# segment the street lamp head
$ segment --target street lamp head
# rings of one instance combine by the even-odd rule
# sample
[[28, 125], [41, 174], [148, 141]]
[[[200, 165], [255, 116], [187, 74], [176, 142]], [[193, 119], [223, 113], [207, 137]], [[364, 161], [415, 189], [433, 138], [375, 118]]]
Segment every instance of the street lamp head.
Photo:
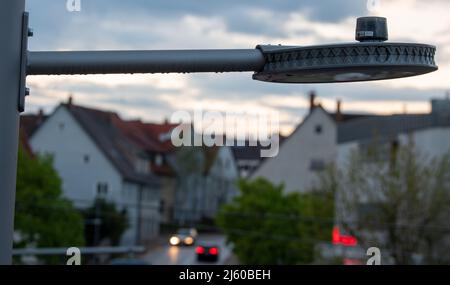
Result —
[[410, 43], [393, 43], [385, 42], [388, 38], [387, 19], [380, 17], [362, 17], [357, 20], [356, 37], [357, 43], [350, 43], [304, 47], [292, 46], [258, 46], [265, 58], [265, 64], [262, 70], [253, 74], [253, 79], [262, 81], [284, 83], [332, 83], [366, 81], [400, 78], [421, 75], [438, 70], [434, 60], [436, 47], [430, 45]]

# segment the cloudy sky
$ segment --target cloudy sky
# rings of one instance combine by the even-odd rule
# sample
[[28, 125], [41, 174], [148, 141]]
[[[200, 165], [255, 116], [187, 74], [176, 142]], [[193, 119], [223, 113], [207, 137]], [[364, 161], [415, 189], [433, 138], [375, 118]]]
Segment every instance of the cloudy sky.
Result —
[[27, 98], [27, 111], [33, 112], [40, 108], [50, 111], [72, 93], [75, 103], [119, 112], [125, 118], [141, 118], [148, 121], [161, 121], [177, 110], [192, 110], [200, 108], [223, 111], [279, 111], [283, 131], [286, 135], [306, 114], [308, 107], [307, 93], [311, 90], [316, 91], [322, 104], [330, 111], [334, 111], [336, 98], [342, 99], [344, 111], [384, 113], [403, 112], [428, 112], [430, 98], [443, 97], [450, 88], [450, 0], [381, 0], [381, 8], [371, 12], [367, 10], [367, 0], [207, 0], [81, 0], [81, 12], [67, 12], [65, 0], [27, 0], [27, 8], [31, 15], [30, 23], [36, 34], [30, 41], [30, 50], [92, 50], [115, 49], [179, 49], [202, 48], [253, 48], [258, 44], [303, 45], [353, 41], [356, 17], [374, 14], [388, 17], [390, 40], [427, 43], [438, 46], [437, 61], [440, 68], [438, 72], [414, 78], [366, 83], [296, 85], [270, 84], [251, 80], [251, 73], [221, 74], [124, 75], [66, 76], [35, 76], [27, 78], [33, 94]]

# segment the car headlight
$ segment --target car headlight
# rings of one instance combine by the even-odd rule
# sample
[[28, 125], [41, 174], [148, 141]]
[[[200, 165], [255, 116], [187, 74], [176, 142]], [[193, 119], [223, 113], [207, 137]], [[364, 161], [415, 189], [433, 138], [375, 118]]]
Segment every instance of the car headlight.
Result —
[[194, 241], [195, 240], [191, 237], [187, 237], [184, 239], [184, 243], [187, 245], [192, 245]]
[[180, 239], [178, 237], [174, 236], [172, 236], [169, 241], [170, 244], [173, 245], [178, 245], [180, 243]]

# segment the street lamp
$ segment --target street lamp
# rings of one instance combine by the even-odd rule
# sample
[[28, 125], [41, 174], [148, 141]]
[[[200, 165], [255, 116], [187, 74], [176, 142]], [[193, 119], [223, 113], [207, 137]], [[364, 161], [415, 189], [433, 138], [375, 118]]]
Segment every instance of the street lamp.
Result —
[[294, 46], [281, 46], [259, 45], [254, 49], [208, 50], [167, 50], [145, 51], [77, 51], [55, 52], [29, 52], [27, 59], [27, 75], [95, 74], [118, 73], [158, 73], [225, 72], [231, 72], [254, 71], [253, 79], [263, 81], [285, 83], [324, 83], [380, 80], [413, 76], [435, 71], [437, 67], [434, 62], [435, 47], [429, 45], [405, 43], [384, 43], [388, 39], [386, 19], [381, 17], [362, 17], [357, 20], [356, 38], [360, 43], [351, 43], [302, 47]]
[[382, 80], [414, 76], [436, 71], [437, 67], [434, 61], [435, 47], [430, 45], [406, 43], [385, 43], [388, 38], [387, 19], [380, 17], [362, 17], [357, 20], [356, 34], [355, 38], [360, 43], [351, 43], [302, 47], [264, 46], [258, 46], [263, 51], [265, 59], [264, 68], [253, 75], [254, 79], [264, 81], [286, 83], [325, 83], [348, 82]]
[[0, 205], [0, 264], [7, 264], [11, 262], [18, 140], [19, 113], [24, 110], [25, 97], [29, 92], [25, 85], [27, 75], [100, 74], [123, 73], [153, 73], [228, 72], [243, 72], [254, 71], [253, 79], [263, 81], [285, 83], [321, 83], [378, 80], [419, 75], [437, 70], [434, 60], [435, 47], [421, 44], [383, 43], [387, 38], [387, 27], [385, 18], [366, 17], [358, 19], [356, 38], [360, 43], [315, 46], [309, 47], [260, 45], [253, 49], [223, 50], [100, 51], [30, 52], [27, 48], [27, 40], [32, 34], [28, 28], [28, 15], [25, 11], [25, 0], [1, 0], [0, 5], [0, 37], [2, 41], [0, 45]]

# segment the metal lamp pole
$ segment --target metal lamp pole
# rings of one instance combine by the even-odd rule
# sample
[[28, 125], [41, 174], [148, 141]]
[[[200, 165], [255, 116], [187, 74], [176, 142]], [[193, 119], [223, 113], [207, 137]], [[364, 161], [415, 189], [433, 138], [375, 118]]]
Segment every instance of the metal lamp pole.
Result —
[[19, 98], [21, 57], [22, 33], [22, 17], [25, 7], [25, 0], [2, 0], [0, 3], [0, 107], [0, 264], [10, 264], [12, 260], [13, 228], [15, 199], [17, 155], [18, 147], [19, 112], [17, 106]]
[[27, 75], [99, 74], [122, 73], [152, 73], [227, 72], [243, 72], [254, 71], [253, 79], [267, 82], [288, 83], [315, 83], [348, 82], [391, 79], [418, 75], [435, 71], [437, 67], [434, 61], [435, 47], [422, 44], [400, 43], [384, 43], [387, 39], [387, 25], [385, 17], [367, 17], [359, 18], [357, 23], [356, 38], [360, 43], [353, 43], [304, 47], [292, 46], [258, 46], [254, 49], [206, 50], [112, 51], [29, 52], [27, 48], [28, 26], [28, 15], [25, 11], [25, 0], [0, 0], [0, 190], [0, 264], [11, 264], [18, 141], [19, 115], [24, 109], [26, 92], [25, 83]]

